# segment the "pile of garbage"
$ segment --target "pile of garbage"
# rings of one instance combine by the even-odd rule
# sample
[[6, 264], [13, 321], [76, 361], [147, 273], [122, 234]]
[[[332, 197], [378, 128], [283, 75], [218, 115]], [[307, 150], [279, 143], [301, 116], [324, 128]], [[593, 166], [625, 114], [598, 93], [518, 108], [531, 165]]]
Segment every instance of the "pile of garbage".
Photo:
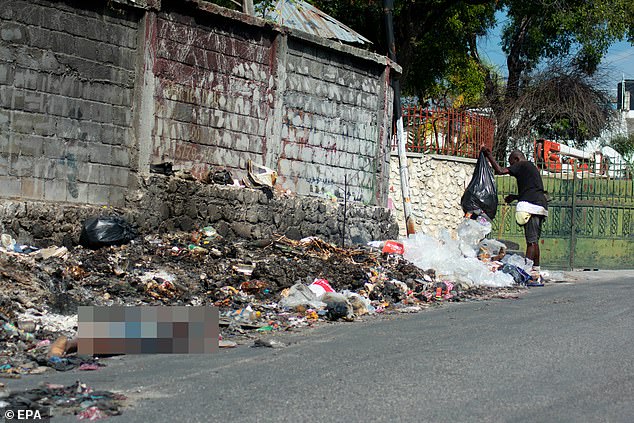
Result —
[[[67, 386], [48, 383], [43, 383], [38, 388], [30, 389], [25, 391], [7, 392], [3, 389], [0, 390], [0, 410], [5, 415], [4, 409], [14, 413], [18, 410], [23, 410], [28, 412], [33, 421], [48, 418], [58, 414], [75, 414], [79, 420], [87, 420], [91, 421], [121, 414], [121, 407], [127, 398], [123, 395], [107, 391], [96, 391], [79, 381]], [[12, 419], [8, 416], [7, 420]]]
[[464, 283], [471, 286], [476, 285], [496, 287], [506, 287], [514, 285], [526, 285], [531, 278], [529, 273], [533, 265], [532, 260], [516, 254], [507, 254], [507, 246], [498, 240], [484, 238], [491, 232], [491, 223], [483, 214], [474, 219], [466, 218], [456, 228], [457, 237], [453, 238], [447, 230], [441, 231], [439, 237], [435, 238], [424, 234], [417, 234], [403, 241], [405, 248], [404, 257], [420, 268], [433, 268], [440, 278], [451, 280], [458, 283]]
[[76, 310], [79, 305], [213, 305], [220, 308], [222, 339], [257, 337], [258, 333], [287, 330], [312, 325], [319, 321], [350, 320], [383, 313], [418, 311], [437, 303], [496, 295], [500, 288], [513, 288], [522, 281], [516, 277], [528, 264], [518, 256], [505, 256], [505, 245], [484, 238], [491, 228], [487, 221], [465, 219], [453, 238], [446, 231], [437, 239], [422, 234], [396, 241], [373, 242], [366, 246], [339, 247], [314, 237], [294, 241], [283, 236], [257, 241], [227, 241], [209, 225], [190, 233], [174, 233], [141, 237], [120, 218], [90, 218], [84, 225], [80, 245], [70, 250], [62, 246], [43, 249], [19, 244], [5, 233], [0, 261], [0, 320], [2, 324], [0, 365], [6, 364], [6, 357], [19, 355], [18, 349], [34, 356], [61, 335], [73, 338], [76, 325]]
[[[71, 249], [54, 246], [40, 249], [34, 246], [22, 245], [7, 234], [2, 235], [3, 246], [0, 250], [0, 377], [15, 379], [27, 374], [72, 370], [94, 371], [105, 365], [97, 357], [77, 355], [77, 306], [142, 305], [214, 305], [220, 310], [220, 347], [250, 343], [254, 346], [278, 348], [286, 345], [267, 336], [282, 331], [291, 331], [325, 322], [351, 321], [395, 313], [413, 313], [447, 302], [516, 297], [522, 287], [523, 279], [531, 265], [520, 256], [508, 254], [505, 244], [485, 238], [492, 228], [486, 219], [464, 219], [453, 237], [446, 230], [436, 239], [421, 233], [401, 240], [379, 241], [343, 248], [314, 237], [294, 240], [282, 236], [256, 241], [231, 241], [223, 238], [209, 225], [190, 233], [183, 232], [140, 236], [120, 217], [100, 217], [85, 221], [79, 245]], [[115, 400], [111, 395], [86, 397], [87, 392], [80, 385], [73, 387], [46, 387], [59, 390], [46, 397], [50, 402], [76, 391], [78, 402], [67, 400], [68, 404], [93, 404], [74, 411], [99, 416], [115, 414], [119, 408], [98, 406], [101, 399]], [[34, 399], [40, 390], [29, 394]]]

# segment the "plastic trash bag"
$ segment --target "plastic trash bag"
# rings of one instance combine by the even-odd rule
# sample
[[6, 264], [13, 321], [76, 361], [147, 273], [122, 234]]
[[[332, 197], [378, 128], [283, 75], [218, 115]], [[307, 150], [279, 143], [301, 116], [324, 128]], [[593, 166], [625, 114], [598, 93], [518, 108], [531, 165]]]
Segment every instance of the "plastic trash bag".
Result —
[[491, 232], [491, 224], [484, 218], [481, 217], [477, 219], [479, 220], [465, 219], [457, 226], [456, 230], [460, 244], [460, 248], [463, 254], [467, 257], [476, 257], [478, 243], [483, 239]]
[[124, 219], [118, 216], [103, 216], [99, 217], [93, 217], [86, 220], [83, 225], [79, 241], [80, 245], [89, 248], [96, 249], [104, 246], [121, 245], [129, 242], [138, 236], [138, 234], [134, 227]]
[[505, 264], [510, 264], [517, 267], [522, 269], [527, 272], [531, 271], [533, 264], [532, 260], [524, 257], [517, 254], [508, 254], [502, 258], [501, 262]]
[[345, 319], [349, 320], [354, 318], [354, 312], [353, 307], [344, 295], [334, 292], [327, 292], [322, 297], [321, 295], [320, 300], [326, 303], [327, 317], [331, 320]]
[[287, 297], [282, 298], [278, 304], [282, 307], [286, 307], [292, 309], [299, 306], [308, 306], [317, 309], [322, 309], [326, 307], [326, 303], [319, 300], [313, 291], [311, 291], [309, 287], [301, 283], [297, 283], [290, 288], [290, 289]]
[[474, 257], [466, 257], [461, 250], [461, 241], [452, 239], [447, 230], [441, 230], [440, 239], [436, 239], [421, 233], [403, 239], [405, 250], [404, 258], [422, 270], [435, 269], [437, 277], [450, 279], [457, 283], [461, 282], [471, 286], [491, 286], [496, 287], [511, 286], [515, 280], [509, 275], [502, 272], [492, 272], [486, 264]]
[[521, 268], [510, 264], [504, 264], [500, 271], [511, 275], [513, 278], [516, 284], [525, 284], [532, 278], [529, 274]]
[[505, 251], [508, 249], [505, 243], [492, 239], [486, 239], [486, 238], [479, 242], [479, 248], [485, 248], [489, 251], [492, 256], [497, 256], [501, 251]]
[[480, 153], [472, 178], [461, 199], [461, 205], [464, 212], [478, 214], [484, 212], [490, 220], [494, 219], [497, 211], [498, 201], [497, 191], [493, 172], [491, 168], [488, 164], [484, 153]]

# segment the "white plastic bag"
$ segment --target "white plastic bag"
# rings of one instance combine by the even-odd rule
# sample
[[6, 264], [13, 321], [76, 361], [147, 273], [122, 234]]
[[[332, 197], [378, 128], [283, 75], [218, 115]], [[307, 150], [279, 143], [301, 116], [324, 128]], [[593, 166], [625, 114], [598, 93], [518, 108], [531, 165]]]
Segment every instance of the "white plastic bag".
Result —
[[316, 295], [305, 285], [301, 283], [297, 283], [289, 289], [288, 296], [281, 299], [279, 305], [282, 307], [294, 308], [302, 305], [317, 309], [322, 309], [327, 306], [325, 303], [317, 299]]
[[[482, 262], [475, 257], [475, 251], [473, 256], [466, 256], [463, 252], [465, 248], [465, 243], [463, 239], [459, 241], [451, 238], [446, 230], [440, 232], [440, 239], [436, 239], [424, 234], [416, 234], [401, 241], [405, 244], [405, 251], [404, 258], [423, 270], [434, 269], [439, 278], [445, 277], [456, 282], [461, 282], [471, 286], [492, 286], [496, 287], [511, 286], [514, 279], [509, 275], [502, 272], [493, 272]], [[462, 232], [467, 238], [472, 234], [471, 240], [475, 240], [485, 232], [487, 228], [483, 227], [477, 231], [468, 229]], [[473, 229], [473, 224], [466, 224], [463, 226]], [[481, 225], [477, 221], [475, 225]], [[476, 246], [479, 239], [475, 241]]]
[[502, 263], [506, 264], [510, 264], [520, 268], [528, 273], [532, 271], [533, 262], [531, 259], [525, 258], [519, 255], [514, 254], [507, 255], [501, 259]]
[[499, 254], [501, 249], [503, 248], [507, 251], [507, 246], [503, 243], [499, 241], [492, 239], [486, 239], [486, 238], [479, 242], [479, 247], [483, 247], [487, 249], [492, 256], [495, 256]]

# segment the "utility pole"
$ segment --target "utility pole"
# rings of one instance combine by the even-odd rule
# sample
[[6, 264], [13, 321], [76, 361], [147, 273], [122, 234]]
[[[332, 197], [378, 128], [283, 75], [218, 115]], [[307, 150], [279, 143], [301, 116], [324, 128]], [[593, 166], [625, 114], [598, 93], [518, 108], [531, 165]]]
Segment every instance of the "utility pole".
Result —
[[[403, 206], [407, 236], [415, 233], [415, 227], [411, 209], [411, 202], [409, 184], [409, 178], [407, 165], [406, 146], [406, 138], [404, 134], [401, 103], [400, 81], [396, 78], [392, 78], [391, 83], [394, 95], [393, 104], [393, 120], [396, 124], [396, 131], [398, 150], [400, 181], [403, 200]], [[396, 62], [396, 52], [393, 27], [393, 18], [394, 0], [383, 0], [387, 40], [388, 44], [388, 56], [391, 61]]]
[[242, 0], [242, 12], [248, 15], [253, 16], [255, 15], [254, 8], [253, 0]]

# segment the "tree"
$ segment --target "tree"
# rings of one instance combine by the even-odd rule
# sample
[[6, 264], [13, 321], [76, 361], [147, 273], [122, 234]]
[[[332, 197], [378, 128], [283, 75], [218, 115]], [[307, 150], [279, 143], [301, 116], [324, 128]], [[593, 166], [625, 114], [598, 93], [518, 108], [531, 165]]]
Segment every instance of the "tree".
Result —
[[511, 148], [521, 147], [522, 141], [544, 138], [563, 142], [570, 141], [578, 148], [583, 148], [588, 140], [598, 136], [608, 123], [612, 112], [609, 107], [609, 97], [607, 93], [595, 87], [602, 85], [572, 64], [563, 65], [559, 63], [550, 65], [543, 71], [537, 74], [524, 84], [514, 103], [514, 108], [502, 112], [499, 119], [505, 122], [511, 122], [507, 132], [507, 138], [511, 143]]
[[[585, 0], [396, 0], [394, 14], [395, 42], [398, 63], [402, 66], [401, 86], [403, 95], [415, 96], [442, 105], [461, 106], [486, 104], [492, 110], [497, 122], [495, 151], [499, 158], [504, 154], [520, 107], [526, 106], [527, 98], [537, 95], [530, 85], [536, 82], [544, 86], [543, 74], [535, 76], [544, 62], [556, 59], [565, 59], [577, 77], [564, 79], [568, 82], [581, 82], [580, 75], [593, 76], [612, 42], [626, 38], [634, 43], [634, 0], [591, 1]], [[373, 44], [371, 48], [380, 54], [387, 53], [382, 0], [309, 0], [319, 8], [371, 40]], [[502, 46], [507, 58], [508, 81], [504, 82], [478, 54], [478, 38], [494, 27], [496, 10], [506, 12], [507, 21], [502, 34]], [[558, 121], [548, 120], [541, 129], [573, 134], [577, 140], [594, 133], [595, 124], [562, 116]], [[597, 96], [591, 95], [582, 97], [597, 100]], [[553, 83], [565, 81], [561, 78]], [[227, 2], [236, 0], [215, 0]]]
[[628, 164], [632, 164], [634, 161], [634, 134], [630, 134], [628, 135], [619, 135], [612, 138], [609, 141], [606, 145], [608, 145], [618, 152]]
[[[462, 95], [470, 99], [479, 97], [474, 92], [481, 91], [484, 85], [484, 74], [477, 63], [468, 55], [471, 34], [483, 35], [494, 22], [495, 0], [397, 0], [395, 4], [394, 17], [394, 26], [397, 61], [402, 67], [401, 85], [403, 94], [425, 99], [432, 98], [441, 101], [453, 96]], [[374, 50], [381, 54], [387, 52], [382, 0], [313, 0], [315, 6], [346, 24], [372, 41]]]
[[[472, 34], [470, 56], [483, 65], [480, 67], [485, 74], [485, 95], [496, 117], [498, 128], [496, 132], [495, 151], [499, 160], [504, 156], [507, 146], [508, 138], [512, 133], [513, 122], [520, 110], [522, 104], [523, 90], [528, 88], [531, 81], [530, 76], [544, 60], [566, 58], [575, 71], [587, 75], [594, 75], [610, 44], [627, 36], [630, 41], [634, 41], [634, 3], [630, 0], [616, 0], [608, 2], [589, 2], [585, 0], [503, 0], [498, 5], [499, 10], [505, 10], [508, 20], [502, 34], [502, 46], [507, 58], [508, 79], [506, 85], [502, 85], [480, 59], [477, 51], [476, 34]], [[577, 125], [576, 130], [584, 129]]]

